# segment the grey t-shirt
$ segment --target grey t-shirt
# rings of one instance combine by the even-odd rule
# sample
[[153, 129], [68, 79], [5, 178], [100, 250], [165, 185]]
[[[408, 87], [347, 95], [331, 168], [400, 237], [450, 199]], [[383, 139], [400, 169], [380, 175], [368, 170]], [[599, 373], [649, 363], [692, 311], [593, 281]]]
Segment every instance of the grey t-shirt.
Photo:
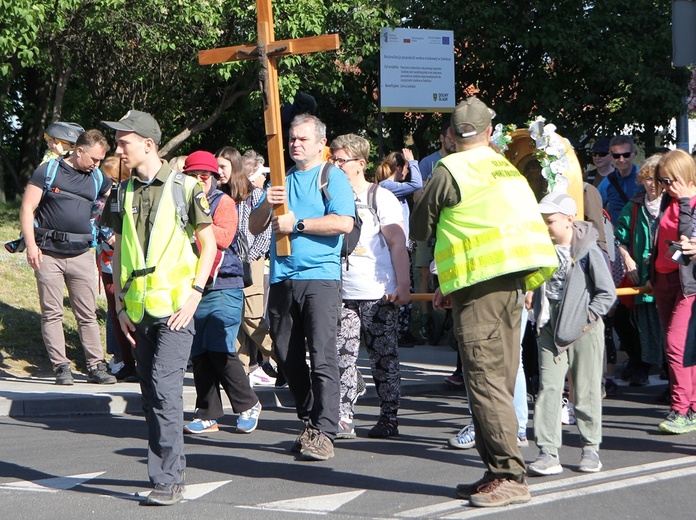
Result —
[[558, 301], [562, 300], [564, 294], [568, 270], [571, 262], [571, 246], [564, 246], [554, 245], [559, 259], [559, 267], [548, 281], [546, 285], [546, 295], [548, 299]]

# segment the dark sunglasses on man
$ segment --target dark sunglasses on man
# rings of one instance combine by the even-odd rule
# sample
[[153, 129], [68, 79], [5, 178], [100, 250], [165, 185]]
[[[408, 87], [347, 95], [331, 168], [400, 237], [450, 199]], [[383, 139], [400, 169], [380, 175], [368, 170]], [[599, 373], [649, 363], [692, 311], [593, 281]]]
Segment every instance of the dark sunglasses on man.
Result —
[[626, 159], [630, 158], [633, 152], [627, 152], [623, 153], [611, 153], [612, 158], [614, 159], [618, 159], [621, 157], [626, 158]]

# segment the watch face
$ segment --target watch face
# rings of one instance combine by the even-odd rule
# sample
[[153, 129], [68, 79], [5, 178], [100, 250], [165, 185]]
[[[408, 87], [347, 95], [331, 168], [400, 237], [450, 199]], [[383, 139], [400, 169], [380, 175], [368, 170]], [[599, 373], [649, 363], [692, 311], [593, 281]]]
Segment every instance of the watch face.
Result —
[[305, 229], [305, 225], [303, 221], [304, 220], [299, 220], [297, 224], [297, 229], [299, 232], [303, 232]]

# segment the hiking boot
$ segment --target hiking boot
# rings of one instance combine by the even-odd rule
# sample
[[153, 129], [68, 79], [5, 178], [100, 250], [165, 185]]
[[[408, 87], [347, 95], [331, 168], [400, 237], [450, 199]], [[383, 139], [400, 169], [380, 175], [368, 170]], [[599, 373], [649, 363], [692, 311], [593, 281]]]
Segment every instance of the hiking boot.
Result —
[[183, 494], [185, 491], [185, 486], [182, 484], [168, 484], [160, 483], [155, 485], [154, 489], [148, 496], [145, 501], [145, 505], [159, 505], [163, 506], [175, 504], [183, 500]]
[[558, 455], [552, 455], [547, 448], [541, 448], [540, 452], [536, 460], [527, 466], [528, 472], [532, 475], [538, 475], [542, 476], [553, 475], [562, 473], [563, 469], [560, 463]]
[[238, 432], [247, 433], [251, 433], [257, 428], [259, 416], [262, 408], [260, 401], [250, 409], [240, 413], [237, 420], [236, 428]]
[[128, 364], [130, 365], [125, 365], [117, 372], [113, 374], [118, 381], [127, 382], [139, 382], [139, 377], [137, 373], [136, 368], [134, 364]]
[[448, 442], [449, 446], [460, 449], [467, 449], [471, 448], [475, 446], [475, 429], [473, 423], [471, 423], [459, 431], [455, 437], [449, 439]]
[[658, 425], [658, 430], [663, 433], [680, 434], [687, 433], [696, 430], [696, 422], [694, 422], [687, 415], [679, 413], [675, 410], [671, 410], [666, 419]]
[[307, 423], [305, 423], [303, 431], [299, 434], [293, 443], [291, 447], [290, 451], [294, 453], [299, 453], [308, 445], [315, 430], [311, 429]]
[[471, 495], [475, 494], [479, 488], [489, 483], [495, 479], [493, 475], [487, 471], [486, 471], [481, 479], [473, 483], [465, 484], [461, 484], [457, 485], [456, 489], [456, 493], [459, 498], [465, 499], [469, 499]]
[[377, 423], [368, 433], [368, 437], [373, 438], [385, 438], [394, 436], [398, 435], [398, 423], [395, 419], [393, 420], [386, 417], [381, 417]]
[[204, 420], [197, 418], [188, 424], [184, 426], [184, 432], [190, 434], [198, 434], [205, 433], [218, 432], [219, 428], [218, 424], [216, 420]]
[[472, 494], [469, 499], [470, 504], [477, 507], [497, 507], [525, 503], [531, 501], [531, 495], [527, 484], [526, 479], [521, 483], [514, 480], [500, 479], [496, 479], [478, 488], [476, 493]]
[[333, 443], [323, 432], [316, 430], [311, 437], [310, 442], [301, 450], [301, 455], [304, 460], [323, 461], [334, 457], [334, 447]]
[[117, 381], [116, 377], [108, 373], [106, 363], [102, 362], [98, 362], [95, 367], [89, 370], [88, 377], [88, 383], [105, 384], [115, 384]]
[[56, 378], [55, 385], [74, 385], [74, 380], [71, 371], [70, 364], [66, 363], [57, 367], [55, 370]]
[[591, 473], [598, 472], [602, 469], [602, 464], [599, 457], [598, 451], [594, 449], [590, 448], [582, 448], [582, 452], [581, 459], [579, 466], [579, 471], [584, 472]]
[[338, 424], [338, 429], [336, 437], [338, 439], [351, 439], [356, 438], [356, 433], [352, 421], [346, 420], [340, 420]]

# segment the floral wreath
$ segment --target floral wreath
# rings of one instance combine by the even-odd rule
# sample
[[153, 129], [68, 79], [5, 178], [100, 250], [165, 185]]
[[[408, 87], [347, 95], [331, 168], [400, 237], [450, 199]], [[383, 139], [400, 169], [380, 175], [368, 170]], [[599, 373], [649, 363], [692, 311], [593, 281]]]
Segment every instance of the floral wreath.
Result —
[[[546, 118], [539, 116], [536, 119], [527, 123], [531, 138], [535, 141], [536, 149], [534, 153], [542, 168], [542, 175], [548, 184], [547, 192], [566, 192], [570, 184], [564, 173], [570, 169], [570, 164], [566, 155], [566, 148], [562, 138], [556, 132], [556, 126], [552, 124], [545, 124]], [[490, 140], [499, 148], [500, 153], [504, 153], [512, 141], [512, 133], [518, 128], [513, 124], [506, 125], [496, 124]]]

